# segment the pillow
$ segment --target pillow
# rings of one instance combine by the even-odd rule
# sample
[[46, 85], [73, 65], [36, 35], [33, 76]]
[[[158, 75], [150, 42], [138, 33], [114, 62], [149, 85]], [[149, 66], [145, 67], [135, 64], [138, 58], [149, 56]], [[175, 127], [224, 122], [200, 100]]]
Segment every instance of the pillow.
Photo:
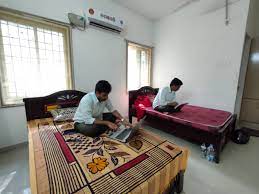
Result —
[[50, 105], [45, 105], [45, 112], [49, 112], [53, 110], [55, 110], [63, 107], [59, 106], [61, 105], [55, 104], [48, 104]]
[[147, 107], [151, 107], [152, 105], [152, 103], [149, 96], [143, 95], [139, 95], [141, 96], [138, 96], [134, 103], [135, 107], [145, 107], [143, 108]]
[[141, 96], [138, 96], [134, 103], [134, 105], [136, 109], [136, 115], [139, 122], [140, 120], [141, 119], [145, 116], [145, 108], [147, 107], [151, 107], [152, 105], [152, 104], [149, 97], [144, 95], [139, 95]]
[[73, 118], [77, 109], [77, 107], [70, 107], [68, 108], [64, 108], [52, 110], [50, 111], [53, 117], [54, 121], [64, 121], [73, 120]]

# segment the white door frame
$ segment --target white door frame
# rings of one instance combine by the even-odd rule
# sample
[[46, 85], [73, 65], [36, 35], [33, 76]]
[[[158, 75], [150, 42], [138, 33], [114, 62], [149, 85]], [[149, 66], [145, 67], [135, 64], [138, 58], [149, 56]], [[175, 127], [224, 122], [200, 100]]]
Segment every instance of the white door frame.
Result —
[[241, 62], [239, 78], [237, 92], [236, 100], [235, 104], [235, 108], [234, 112], [237, 116], [236, 122], [236, 126], [239, 127], [239, 122], [241, 110], [241, 108], [243, 96], [245, 86], [245, 82], [246, 78], [247, 70], [249, 62], [250, 53], [251, 47], [252, 38], [247, 34], [246, 35], [243, 50], [242, 60]]

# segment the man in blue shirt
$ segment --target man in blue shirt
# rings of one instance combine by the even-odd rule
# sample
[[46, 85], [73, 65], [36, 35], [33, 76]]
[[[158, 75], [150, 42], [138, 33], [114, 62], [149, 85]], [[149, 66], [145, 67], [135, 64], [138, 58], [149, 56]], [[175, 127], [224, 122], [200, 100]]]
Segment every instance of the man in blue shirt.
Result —
[[[119, 127], [114, 123], [119, 122], [124, 122], [122, 124], [132, 126], [129, 122], [124, 119], [118, 111], [114, 109], [112, 104], [108, 97], [109, 93], [110, 93], [112, 88], [109, 82], [104, 80], [102, 80], [97, 83], [95, 88], [95, 92], [91, 92], [85, 95], [81, 100], [78, 107], [74, 117], [74, 125], [76, 130], [85, 135], [93, 137], [98, 136], [106, 131], [108, 129], [115, 130]], [[103, 114], [105, 107], [110, 113]]]
[[158, 93], [155, 98], [153, 102], [153, 109], [158, 111], [161, 112], [175, 112], [175, 108], [173, 108], [179, 104], [175, 101], [176, 95], [175, 93], [178, 91], [183, 84], [181, 80], [177, 78], [175, 78], [171, 81], [170, 86], [169, 88], [169, 86], [161, 88], [160, 88]]

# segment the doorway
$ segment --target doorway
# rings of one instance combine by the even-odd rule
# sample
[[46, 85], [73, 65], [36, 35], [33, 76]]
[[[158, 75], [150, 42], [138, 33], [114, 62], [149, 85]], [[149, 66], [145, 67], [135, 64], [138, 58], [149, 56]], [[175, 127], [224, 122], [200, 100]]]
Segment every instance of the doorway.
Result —
[[238, 127], [244, 127], [257, 130], [259, 131], [259, 37], [251, 39], [248, 35], [246, 37], [243, 54], [242, 62], [241, 66], [240, 73], [237, 98], [236, 107], [236, 111], [237, 117]]

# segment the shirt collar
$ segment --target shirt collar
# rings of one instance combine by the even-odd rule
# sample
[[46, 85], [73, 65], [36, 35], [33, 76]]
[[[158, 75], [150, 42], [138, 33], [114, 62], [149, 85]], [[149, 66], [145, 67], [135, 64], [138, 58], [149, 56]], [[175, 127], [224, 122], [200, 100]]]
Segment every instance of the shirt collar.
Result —
[[169, 93], [174, 93], [174, 91], [172, 91], [170, 87], [168, 87], [169, 89]]
[[97, 97], [94, 91], [93, 94], [93, 99], [95, 104], [100, 103], [105, 103], [107, 101], [104, 101], [100, 102]]
[[94, 91], [92, 97], [93, 95], [93, 99], [95, 104], [99, 102], [99, 101]]

